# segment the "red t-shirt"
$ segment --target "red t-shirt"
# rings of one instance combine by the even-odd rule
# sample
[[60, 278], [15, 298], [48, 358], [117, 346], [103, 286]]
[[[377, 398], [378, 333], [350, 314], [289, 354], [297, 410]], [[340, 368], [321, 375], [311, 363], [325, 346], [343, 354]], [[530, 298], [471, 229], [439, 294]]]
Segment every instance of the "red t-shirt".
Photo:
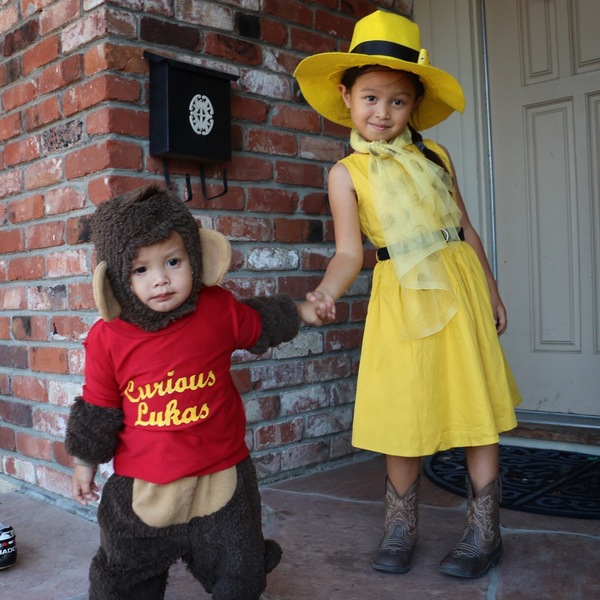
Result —
[[114, 469], [117, 474], [162, 484], [187, 476], [199, 476], [223, 470], [237, 464], [250, 454], [245, 443], [246, 419], [242, 401], [230, 375], [232, 351], [254, 347], [260, 335], [262, 324], [257, 312], [234, 298], [230, 292], [218, 287], [205, 287], [200, 292], [195, 312], [175, 321], [159, 331], [150, 333], [119, 319], [109, 322], [99, 321], [92, 326], [84, 344], [86, 349], [84, 400], [96, 406], [123, 409], [124, 425], [114, 459]]

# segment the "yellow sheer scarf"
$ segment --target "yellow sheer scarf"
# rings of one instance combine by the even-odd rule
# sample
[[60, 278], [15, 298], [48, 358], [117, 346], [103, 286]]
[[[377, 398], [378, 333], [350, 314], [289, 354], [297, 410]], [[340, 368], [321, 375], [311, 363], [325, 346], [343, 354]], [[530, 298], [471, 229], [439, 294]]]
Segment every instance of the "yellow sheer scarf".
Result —
[[458, 230], [461, 214], [452, 196], [452, 179], [444, 170], [420, 153], [407, 149], [413, 143], [408, 126], [402, 134], [389, 142], [379, 141], [368, 142], [354, 129], [349, 142], [356, 152], [369, 154], [369, 181], [376, 210], [392, 263], [399, 281], [404, 318], [400, 336], [411, 339], [426, 337], [441, 330], [456, 313], [457, 305], [454, 293], [439, 252], [447, 243], [442, 228], [447, 231], [450, 240], [459, 240]]

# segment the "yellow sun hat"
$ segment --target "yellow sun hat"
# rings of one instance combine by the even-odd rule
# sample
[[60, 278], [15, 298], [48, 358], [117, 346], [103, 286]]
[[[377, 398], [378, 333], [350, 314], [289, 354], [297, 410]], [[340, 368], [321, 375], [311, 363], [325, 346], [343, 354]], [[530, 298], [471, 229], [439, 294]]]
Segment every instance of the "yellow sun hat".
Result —
[[428, 129], [443, 121], [456, 110], [462, 113], [465, 107], [465, 99], [461, 86], [454, 77], [442, 70], [431, 66], [427, 50], [421, 48], [419, 26], [406, 17], [383, 11], [375, 11], [357, 22], [348, 52], [330, 52], [317, 54], [306, 58], [299, 64], [294, 73], [306, 101], [319, 113], [326, 118], [343, 126], [352, 127], [349, 110], [345, 105], [338, 88], [345, 71], [352, 67], [375, 65], [411, 72], [419, 76], [425, 90], [422, 100], [411, 116], [411, 124], [418, 130]]

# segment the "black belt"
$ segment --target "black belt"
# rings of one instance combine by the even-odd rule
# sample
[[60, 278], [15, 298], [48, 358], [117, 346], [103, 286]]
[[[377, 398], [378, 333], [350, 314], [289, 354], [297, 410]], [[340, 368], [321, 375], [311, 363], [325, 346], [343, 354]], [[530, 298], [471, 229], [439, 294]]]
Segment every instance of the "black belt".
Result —
[[[390, 255], [386, 246], [377, 250], [376, 254], [378, 261], [384, 261], [390, 259]], [[450, 232], [446, 229], [442, 229], [440, 230], [443, 235], [446, 242], [452, 241], [450, 238]], [[461, 227], [456, 229], [459, 239], [463, 242], [465, 238], [463, 228]]]

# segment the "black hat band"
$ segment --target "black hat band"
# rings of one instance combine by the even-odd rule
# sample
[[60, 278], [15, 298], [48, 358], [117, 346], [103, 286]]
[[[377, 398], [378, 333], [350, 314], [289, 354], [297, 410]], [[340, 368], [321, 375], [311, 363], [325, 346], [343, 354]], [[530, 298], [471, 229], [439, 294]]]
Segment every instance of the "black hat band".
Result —
[[359, 44], [351, 50], [351, 53], [370, 55], [382, 55], [391, 57], [410, 62], [417, 63], [420, 52], [409, 47], [391, 42], [378, 40], [366, 41]]

